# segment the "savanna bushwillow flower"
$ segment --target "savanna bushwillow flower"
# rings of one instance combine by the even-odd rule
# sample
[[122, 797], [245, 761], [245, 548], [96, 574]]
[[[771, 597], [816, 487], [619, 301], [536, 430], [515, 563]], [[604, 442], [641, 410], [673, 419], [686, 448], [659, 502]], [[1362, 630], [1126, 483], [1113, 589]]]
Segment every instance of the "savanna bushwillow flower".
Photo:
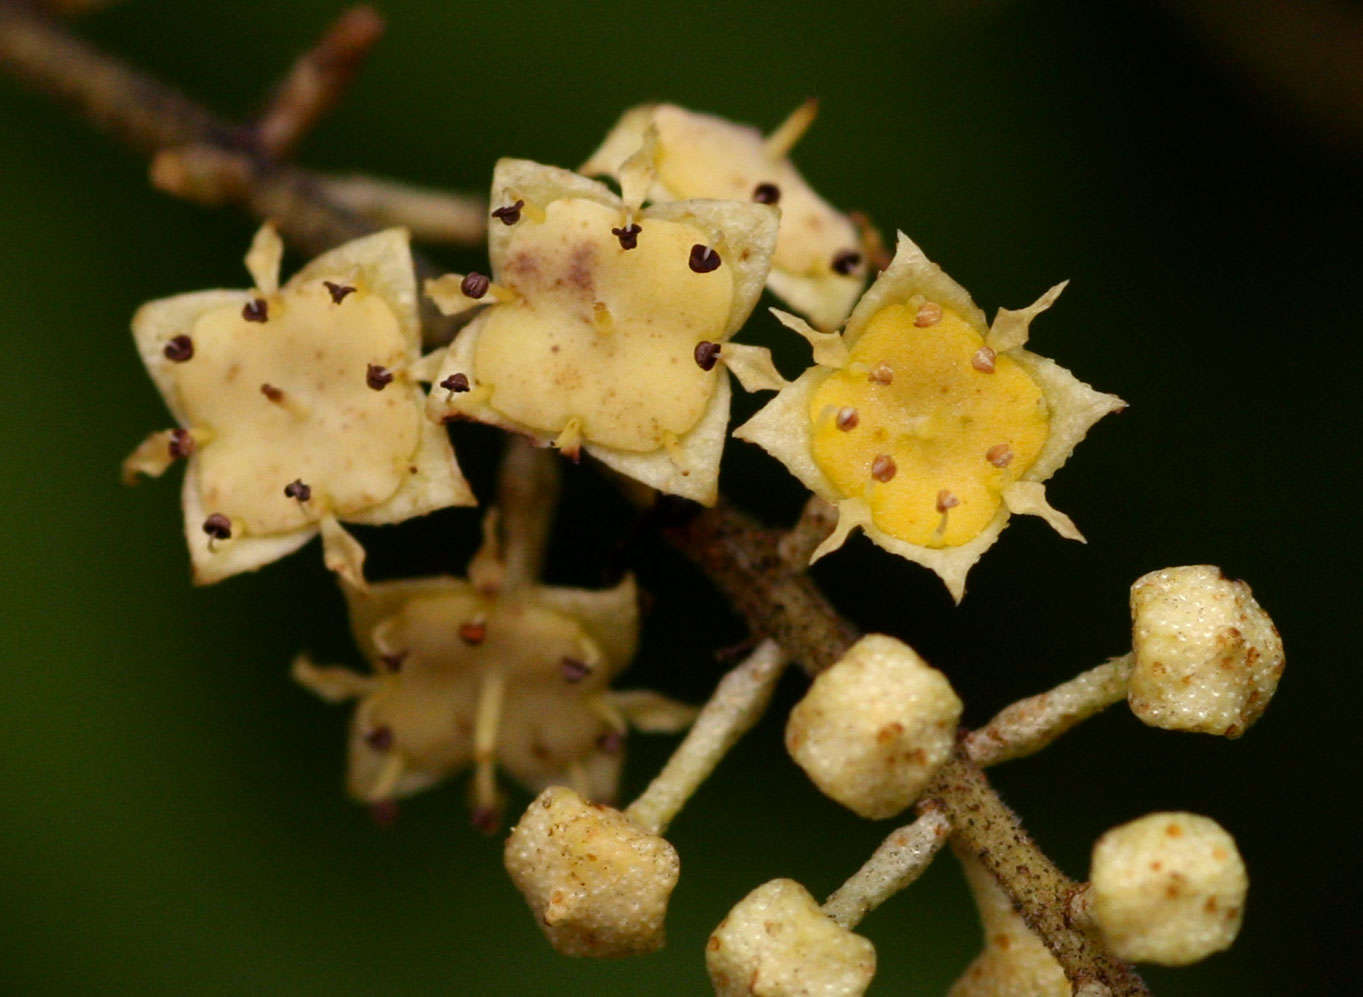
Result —
[[527, 584], [507, 585], [494, 512], [486, 520], [484, 545], [470, 564], [468, 579], [443, 576], [374, 583], [365, 590], [345, 585], [354, 637], [373, 671], [367, 676], [336, 666], [318, 666], [302, 655], [294, 663], [294, 677], [328, 702], [358, 698], [349, 741], [348, 789], [355, 799], [376, 805], [429, 788], [472, 764], [475, 823], [486, 828], [495, 826], [501, 803], [494, 773], [497, 765], [534, 793], [551, 784], [566, 783], [590, 800], [614, 800], [627, 724], [649, 730], [675, 730], [688, 724], [695, 711], [649, 691], [610, 691], [609, 682], [633, 657], [638, 635], [637, 593], [632, 577], [601, 591]]
[[152, 434], [124, 463], [125, 478], [161, 474], [176, 458], [189, 458], [181, 497], [194, 581], [203, 585], [259, 567], [293, 552], [320, 531], [328, 566], [360, 585], [363, 550], [338, 523], [390, 524], [449, 506], [475, 504], [444, 431], [424, 418], [425, 395], [419, 385], [420, 335], [414, 274], [406, 230], [393, 229], [349, 242], [315, 259], [281, 287], [277, 281], [283, 246], [269, 223], [258, 232], [245, 262], [256, 284], [252, 290], [213, 290], [179, 295], [143, 305], [131, 323], [137, 347], [179, 428]]
[[776, 237], [778, 212], [765, 204], [693, 200], [640, 208], [653, 169], [643, 156], [625, 179], [623, 199], [604, 185], [565, 170], [521, 160], [503, 159], [495, 166], [489, 239], [492, 280], [480, 274], [452, 275], [427, 283], [427, 290], [444, 312], [455, 313], [487, 299], [493, 303], [464, 329], [450, 347], [430, 397], [432, 418], [467, 417], [522, 433], [575, 457], [583, 449], [610, 467], [655, 488], [706, 503], [715, 501], [719, 462], [727, 430], [730, 396], [727, 378], [715, 367], [722, 360], [749, 388], [780, 385], [766, 350], [726, 342], [748, 317], [762, 289]]
[[857, 304], [843, 333], [820, 334], [793, 316], [776, 313], [784, 323], [810, 340], [816, 364], [787, 386], [734, 435], [763, 446], [816, 494], [837, 506], [839, 517], [835, 532], [813, 553], [814, 560], [839, 547], [858, 526], [878, 545], [936, 571], [959, 602], [969, 569], [996, 540], [1012, 512], [1040, 515], [1064, 537], [1083, 540], [1070, 518], [1048, 505], [1043, 486], [1099, 417], [1125, 407], [1120, 398], [1096, 391], [1053, 362], [1024, 349], [1031, 320], [1051, 305], [1065, 285], [1057, 285], [1024, 310], [1000, 309], [991, 327], [969, 295], [901, 233], [894, 259]]
[[814, 193], [787, 155], [813, 120], [817, 105], [809, 100], [767, 137], [755, 128], [667, 104], [639, 106], [625, 113], [599, 148], [581, 168], [582, 174], [620, 176], [622, 165], [650, 140], [655, 146], [656, 177], [647, 194], [655, 202], [692, 198], [747, 200], [776, 205], [781, 209], [780, 232], [766, 286], [820, 329], [835, 329], [847, 316], [864, 285], [866, 269], [859, 234], [851, 220]]

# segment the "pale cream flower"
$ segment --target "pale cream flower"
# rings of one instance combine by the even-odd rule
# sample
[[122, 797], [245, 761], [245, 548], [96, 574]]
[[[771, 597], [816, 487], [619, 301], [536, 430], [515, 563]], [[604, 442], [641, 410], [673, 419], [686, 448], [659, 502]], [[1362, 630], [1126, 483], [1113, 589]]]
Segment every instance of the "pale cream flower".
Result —
[[124, 462], [125, 477], [161, 474], [176, 457], [189, 457], [181, 498], [195, 583], [206, 584], [265, 565], [295, 550], [321, 532], [327, 564], [354, 584], [362, 584], [363, 551], [338, 523], [389, 524], [450, 506], [476, 504], [444, 432], [422, 416], [426, 398], [419, 384], [420, 338], [415, 281], [406, 230], [393, 229], [349, 242], [315, 259], [281, 287], [277, 279], [283, 244], [268, 223], [257, 235], [246, 262], [257, 287], [241, 291], [216, 290], [185, 294], [145, 304], [132, 320], [136, 344], [150, 374], [181, 428], [152, 435]]
[[350, 735], [348, 787], [352, 795], [363, 802], [380, 803], [423, 790], [472, 765], [476, 767], [473, 794], [478, 823], [491, 823], [501, 805], [494, 772], [497, 765], [534, 793], [553, 783], [569, 783], [590, 800], [614, 799], [627, 723], [647, 730], [674, 730], [689, 724], [695, 710], [648, 691], [612, 692], [610, 682], [632, 659], [638, 636], [637, 589], [629, 576], [614, 588], [600, 591], [529, 584], [503, 590], [494, 514], [489, 515], [484, 549], [471, 562], [469, 580], [444, 576], [377, 583], [363, 591], [346, 586], [354, 635], [373, 672], [364, 676], [340, 667], [319, 667], [301, 655], [294, 665], [294, 678], [330, 702], [359, 698]]
[[787, 157], [789, 152], [813, 120], [817, 104], [809, 100], [768, 137], [752, 127], [667, 104], [639, 106], [625, 113], [601, 146], [581, 168], [582, 174], [619, 176], [623, 165], [651, 138], [656, 144], [656, 179], [647, 193], [654, 202], [706, 197], [776, 204], [781, 210], [781, 229], [766, 286], [820, 329], [835, 329], [847, 316], [864, 285], [867, 270], [859, 234], [852, 221], [817, 195]]
[[963, 595], [968, 570], [998, 537], [1013, 512], [1041, 516], [1064, 537], [1083, 539], [1069, 518], [1048, 505], [1043, 486], [1101, 416], [1125, 407], [1120, 398], [1096, 391], [1053, 362], [1024, 349], [1031, 320], [1050, 306], [1064, 287], [1062, 283], [1022, 310], [1000, 309], [991, 327], [968, 295], [901, 232], [894, 260], [859, 301], [842, 333], [819, 333], [793, 316], [775, 313], [784, 323], [811, 341], [815, 365], [787, 386], [734, 435], [761, 445], [818, 495], [837, 506], [839, 517], [835, 532], [814, 553], [814, 560], [839, 547], [858, 526], [879, 546], [935, 570], [958, 602]]
[[750, 390], [782, 384], [766, 350], [727, 342], [749, 315], [760, 294], [776, 238], [777, 212], [764, 204], [695, 200], [640, 207], [653, 167], [642, 159], [629, 171], [623, 199], [601, 184], [568, 171], [521, 160], [503, 159], [494, 170], [489, 246], [493, 277], [452, 275], [428, 282], [427, 291], [447, 314], [490, 303], [456, 338], [442, 364], [429, 400], [432, 419], [470, 418], [519, 432], [574, 456], [582, 449], [619, 472], [660, 490], [712, 504], [716, 497], [719, 462], [727, 430], [730, 385], [716, 363], [726, 364]]

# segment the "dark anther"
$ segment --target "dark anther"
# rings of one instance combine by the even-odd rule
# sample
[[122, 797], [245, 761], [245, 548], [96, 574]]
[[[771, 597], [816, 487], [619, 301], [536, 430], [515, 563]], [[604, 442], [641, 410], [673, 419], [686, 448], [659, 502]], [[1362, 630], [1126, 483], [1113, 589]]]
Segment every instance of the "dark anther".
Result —
[[596, 745], [603, 752], [609, 754], [618, 754], [622, 749], [624, 742], [624, 734], [617, 730], [611, 730], [604, 733], [597, 738]]
[[862, 257], [859, 252], [851, 250], [844, 250], [835, 255], [831, 265], [833, 270], [842, 275], [850, 275], [861, 262]]
[[768, 204], [772, 205], [777, 204], [780, 198], [780, 189], [775, 183], [765, 182], [757, 185], [753, 194], [753, 200], [759, 203]]
[[482, 298], [487, 292], [491, 284], [490, 277], [477, 272], [471, 272], [463, 278], [460, 285], [461, 293], [466, 297], [477, 300]]
[[514, 204], [500, 207], [491, 212], [491, 216], [498, 219], [508, 226], [516, 224], [520, 219], [524, 201], [519, 199]]
[[481, 621], [471, 621], [461, 625], [458, 630], [458, 634], [462, 641], [471, 646], [481, 645], [486, 639], [487, 630], [486, 623]]
[[231, 537], [231, 523], [227, 516], [220, 513], [215, 513], [208, 516], [203, 523], [202, 529], [211, 539], [225, 541]]
[[592, 668], [583, 661], [566, 656], [561, 659], [560, 665], [563, 677], [567, 682], [574, 683], [579, 682], [592, 673]]
[[250, 322], [265, 323], [268, 319], [268, 306], [266, 300], [257, 297], [243, 306], [242, 315], [243, 319]]
[[717, 269], [721, 264], [720, 256], [713, 248], [700, 244], [695, 244], [691, 249], [689, 257], [689, 266], [696, 273], [708, 273]]
[[850, 431], [856, 427], [859, 423], [859, 415], [856, 409], [852, 407], [842, 407], [838, 412], [835, 419], [836, 426], [839, 430], [846, 431]]
[[457, 372], [450, 375], [440, 382], [439, 386], [452, 393], [460, 393], [470, 391], [470, 383], [467, 375], [461, 372]]
[[176, 459], [188, 457], [195, 449], [195, 440], [190, 432], [180, 427], [171, 431], [168, 446], [169, 455]]
[[367, 745], [375, 751], [386, 752], [392, 747], [394, 740], [392, 729], [384, 724], [373, 728], [365, 734], [364, 739]]
[[376, 391], [381, 391], [393, 380], [394, 374], [383, 366], [371, 363], [367, 366], [366, 379], [366, 385]]
[[311, 497], [311, 487], [303, 482], [299, 479], [295, 479], [284, 487], [283, 493], [286, 497], [298, 500], [301, 503], [309, 501]]
[[633, 223], [625, 227], [611, 229], [611, 233], [616, 236], [619, 241], [622, 250], [631, 250], [637, 247], [638, 235], [641, 231], [641, 225]]
[[267, 399], [274, 403], [278, 403], [282, 401], [284, 393], [281, 389], [268, 383], [263, 383], [260, 389]]
[[194, 343], [188, 335], [177, 335], [168, 341], [163, 350], [164, 355], [170, 360], [177, 363], [186, 362], [194, 356]]
[[380, 655], [380, 660], [388, 672], [392, 673], [396, 673], [400, 671], [408, 655], [408, 651], [403, 651], [395, 653]]
[[355, 287], [324, 280], [323, 283], [329, 293], [334, 304], [338, 305], [343, 301], [345, 297], [356, 291]]
[[702, 370], [709, 371], [713, 369], [720, 356], [721, 350], [720, 344], [709, 341], [701, 341], [696, 345], [693, 355], [696, 363]]
[[945, 513], [950, 509], [961, 505], [960, 500], [948, 490], [944, 489], [938, 492], [935, 505], [936, 509], [939, 513]]

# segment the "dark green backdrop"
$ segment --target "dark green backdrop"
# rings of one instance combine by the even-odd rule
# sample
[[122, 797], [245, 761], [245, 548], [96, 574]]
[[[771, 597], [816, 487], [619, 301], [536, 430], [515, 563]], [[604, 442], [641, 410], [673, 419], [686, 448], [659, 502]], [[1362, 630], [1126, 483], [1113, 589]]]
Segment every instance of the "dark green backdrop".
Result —
[[[993, 313], [1069, 276], [1072, 287], [1035, 329], [1033, 347], [1133, 405], [1099, 427], [1053, 483], [1052, 497], [1089, 535], [1087, 547], [1058, 540], [1038, 521], [1017, 522], [973, 574], [966, 603], [954, 610], [934, 577], [855, 542], [817, 572], [838, 603], [865, 627], [903, 635], [951, 675], [973, 721], [1127, 647], [1126, 586], [1141, 573], [1168, 564], [1213, 562], [1248, 580], [1282, 627], [1290, 663], [1280, 693], [1260, 725], [1237, 744], [1144, 729], [1120, 708], [995, 779], [1048, 851], [1082, 878], [1091, 841], [1107, 827], [1157, 807], [1211, 814], [1238, 837], [1254, 882], [1244, 932], [1235, 949], [1194, 968], [1148, 974], [1160, 994], [1303, 993], [1325, 990], [1356, 908], [1357, 518], [1357, 400], [1359, 161], [1325, 129], [1309, 129], [1165, 14], [1143, 5], [1070, 3], [482, 4], [386, 0], [391, 30], [347, 104], [306, 145], [308, 163], [482, 189], [499, 154], [576, 164], [626, 105], [657, 97], [769, 126], [811, 93], [824, 110], [797, 157], [818, 190], [912, 235]], [[16, 993], [705, 993], [704, 936], [737, 898], [771, 876], [794, 876], [822, 894], [855, 869], [891, 825], [862, 823], [818, 795], [781, 752], [778, 718], [751, 734], [673, 826], [684, 866], [664, 953], [627, 962], [585, 963], [553, 955], [500, 869], [499, 844], [470, 831], [459, 784], [411, 801], [394, 830], [379, 830], [341, 794], [343, 711], [317, 703], [286, 679], [295, 650], [353, 662], [340, 601], [314, 550], [206, 591], [190, 589], [178, 521], [178, 475], [127, 491], [117, 484], [120, 457], [166, 417], [134, 354], [126, 323], [140, 301], [181, 291], [242, 283], [249, 221], [172, 201], [147, 189], [143, 165], [6, 80], [0, 83], [0, 301], [6, 360], [0, 419], [0, 627], [0, 987]], [[103, 43], [239, 117], [338, 5], [331, 0], [177, 3], [131, 0], [82, 26]], [[863, 924], [881, 957], [874, 993], [939, 994], [977, 949], [976, 928], [956, 873], [947, 860]], [[633, 681], [699, 700], [717, 676], [712, 650], [742, 634], [698, 577], [649, 543], [625, 554], [657, 598]], [[619, 543], [623, 511], [584, 468], [571, 469], [553, 579], [595, 584]], [[460, 569], [475, 540], [476, 513], [456, 510], [365, 537], [374, 575]], [[801, 496], [779, 465], [733, 442], [725, 487], [765, 516], [791, 517]], [[485, 496], [496, 435], [461, 427], [455, 442]], [[669, 740], [636, 738], [626, 784], [636, 790], [662, 762]], [[789, 373], [806, 353], [762, 313], [745, 338], [775, 344]], [[793, 676], [782, 688], [777, 718], [801, 691]]]

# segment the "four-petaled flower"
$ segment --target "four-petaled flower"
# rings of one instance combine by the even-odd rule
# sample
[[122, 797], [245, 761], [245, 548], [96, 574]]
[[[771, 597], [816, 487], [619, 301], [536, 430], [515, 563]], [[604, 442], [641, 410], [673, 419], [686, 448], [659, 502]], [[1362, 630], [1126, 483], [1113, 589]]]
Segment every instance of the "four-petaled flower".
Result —
[[714, 360], [722, 360], [749, 389], [780, 386], [766, 350], [727, 342], [748, 317], [765, 282], [777, 230], [777, 210], [763, 204], [726, 201], [680, 201], [640, 208], [652, 175], [652, 164], [642, 155], [626, 173], [623, 197], [575, 173], [522, 160], [502, 159], [495, 168], [490, 201], [497, 206], [488, 230], [492, 280], [452, 274], [427, 283], [427, 291], [447, 314], [491, 302], [459, 335], [450, 348], [430, 396], [432, 418], [466, 417], [518, 431], [575, 457], [582, 448], [615, 470], [655, 488], [712, 504], [729, 413], [729, 386]]
[[1064, 537], [1083, 540], [1071, 520], [1048, 505], [1043, 484], [1063, 463], [1098, 418], [1124, 407], [1122, 399], [1095, 391], [1050, 360], [1023, 349], [1031, 320], [1051, 305], [1065, 284], [1055, 286], [1029, 307], [1015, 311], [1001, 308], [991, 327], [965, 291], [901, 233], [894, 260], [859, 301], [842, 333], [818, 333], [793, 316], [776, 315], [813, 344], [815, 365], [777, 395], [734, 435], [763, 446], [816, 494], [837, 505], [840, 520], [832, 535], [814, 552], [815, 559], [840, 546], [853, 528], [862, 527], [875, 544], [936, 571], [957, 601], [963, 596], [967, 571], [999, 536], [1011, 513], [1040, 515]]
[[210, 290], [149, 302], [133, 318], [133, 333], [143, 361], [181, 428], [153, 434], [124, 462], [125, 477], [160, 474], [178, 457], [189, 458], [181, 497], [194, 580], [205, 585], [289, 555], [320, 531], [327, 565], [360, 586], [363, 551], [338, 521], [386, 525], [449, 506], [474, 504], [474, 498], [457, 465], [446, 434], [423, 417], [424, 396], [419, 384], [420, 335], [414, 274], [405, 230], [393, 229], [347, 243], [312, 261], [282, 287], [277, 282], [283, 244], [268, 223], [257, 235], [246, 261], [257, 287], [248, 291]]
[[533, 793], [551, 784], [569, 784], [591, 801], [614, 800], [627, 723], [646, 730], [675, 730], [689, 723], [695, 710], [645, 690], [613, 692], [608, 685], [633, 657], [638, 635], [637, 592], [632, 577], [601, 591], [544, 586], [532, 581], [509, 585], [497, 535], [495, 509], [486, 520], [484, 546], [470, 563], [468, 580], [446, 576], [380, 582], [362, 590], [345, 585], [355, 640], [372, 666], [368, 676], [340, 667], [321, 667], [301, 655], [294, 663], [294, 678], [329, 702], [359, 698], [351, 726], [348, 781], [350, 794], [363, 802], [382, 803], [423, 790], [472, 765], [475, 823], [484, 828], [493, 826], [501, 805], [494, 772], [497, 764]]

